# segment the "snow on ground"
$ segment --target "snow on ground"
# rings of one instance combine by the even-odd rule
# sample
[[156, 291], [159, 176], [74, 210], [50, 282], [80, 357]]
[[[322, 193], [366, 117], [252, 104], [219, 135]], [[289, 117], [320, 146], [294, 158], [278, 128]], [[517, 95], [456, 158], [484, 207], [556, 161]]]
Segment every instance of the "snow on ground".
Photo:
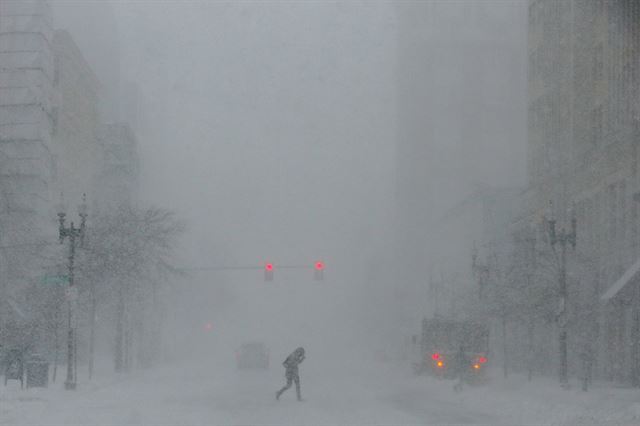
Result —
[[480, 417], [468, 421], [472, 423], [527, 425], [633, 425], [640, 424], [640, 391], [636, 389], [627, 389], [613, 388], [608, 384], [597, 384], [587, 392], [583, 392], [577, 382], [573, 383], [573, 388], [566, 390], [561, 389], [557, 381], [550, 378], [535, 378], [530, 384], [523, 375], [512, 374], [507, 380], [495, 376], [485, 385], [464, 388], [463, 392], [454, 393], [450, 384], [435, 391], [441, 381], [435, 380], [420, 381], [420, 378], [411, 379], [405, 389], [407, 397], [402, 402], [407, 405], [412, 399], [410, 395], [436, 394], [430, 404], [423, 406], [425, 415], [437, 404], [449, 405], [452, 411], [457, 408], [461, 412], [480, 413]]
[[91, 383], [81, 382], [77, 392], [64, 391], [60, 382], [47, 389], [20, 389], [16, 381], [0, 389], [0, 424], [33, 425], [149, 425], [292, 424], [495, 424], [607, 424], [640, 424], [640, 391], [599, 386], [586, 394], [578, 389], [563, 391], [551, 379], [537, 379], [530, 385], [522, 376], [513, 376], [506, 380], [495, 378], [486, 386], [466, 387], [460, 394], [453, 391], [452, 382], [412, 376], [406, 370], [383, 364], [370, 363], [321, 371], [318, 365], [301, 366], [304, 403], [296, 402], [293, 387], [277, 402], [273, 394], [284, 382], [282, 369], [275, 367], [267, 371], [238, 371], [232, 368], [214, 368], [213, 364], [201, 363], [182, 367], [175, 365], [132, 373], [128, 376], [106, 376]]

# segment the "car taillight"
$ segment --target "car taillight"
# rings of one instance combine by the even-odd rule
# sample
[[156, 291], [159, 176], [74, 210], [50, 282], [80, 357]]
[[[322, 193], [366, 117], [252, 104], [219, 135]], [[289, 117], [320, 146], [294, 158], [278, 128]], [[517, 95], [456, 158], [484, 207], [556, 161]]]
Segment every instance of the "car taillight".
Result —
[[480, 356], [478, 359], [478, 363], [483, 364], [487, 362], [487, 358], [483, 356]]
[[437, 353], [433, 353], [431, 357], [432, 357], [432, 359], [436, 361], [440, 360], [441, 356], [440, 354], [436, 352]]

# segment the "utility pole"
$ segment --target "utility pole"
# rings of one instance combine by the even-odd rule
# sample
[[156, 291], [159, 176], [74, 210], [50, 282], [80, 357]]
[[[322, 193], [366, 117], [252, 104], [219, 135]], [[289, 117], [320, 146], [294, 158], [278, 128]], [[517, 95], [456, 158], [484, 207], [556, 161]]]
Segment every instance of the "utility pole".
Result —
[[97, 299], [96, 295], [95, 282], [91, 282], [91, 298], [90, 323], [90, 330], [89, 353], [88, 370], [89, 380], [91, 380], [93, 376], [94, 365], [95, 345], [95, 333], [96, 321]]
[[563, 227], [558, 233], [556, 230], [556, 221], [553, 217], [553, 211], [550, 207], [551, 216], [546, 219], [548, 224], [549, 238], [551, 246], [554, 251], [557, 244], [561, 246], [560, 259], [559, 284], [559, 308], [557, 320], [559, 327], [559, 346], [560, 358], [559, 377], [562, 388], [568, 388], [568, 364], [567, 341], [567, 301], [568, 297], [567, 284], [566, 258], [567, 254], [567, 246], [570, 245], [575, 249], [577, 240], [577, 220], [575, 214], [575, 209], [571, 208], [571, 231], [566, 231]]
[[[526, 286], [527, 289], [526, 294], [532, 298], [533, 298], [532, 292], [535, 284], [535, 276], [537, 269], [537, 259], [536, 252], [537, 238], [536, 240], [537, 232], [536, 225], [532, 222], [530, 226], [528, 238], [526, 240], [528, 247], [527, 259]], [[534, 355], [535, 350], [534, 349], [535, 316], [535, 310], [529, 307], [528, 312], [527, 338], [528, 342], [528, 356], [529, 358], [527, 363], [528, 377], [528, 382], [532, 381], [535, 356]]]
[[479, 263], [478, 258], [478, 250], [474, 241], [472, 252], [472, 271], [476, 278], [478, 283], [478, 296], [479, 300], [483, 300], [485, 295], [484, 292], [490, 278], [490, 268], [488, 263], [483, 264]]
[[67, 372], [65, 386], [65, 390], [75, 390], [77, 382], [77, 352], [74, 310], [74, 304], [77, 297], [77, 291], [74, 280], [74, 267], [76, 244], [76, 240], [79, 239], [81, 246], [84, 240], [87, 214], [86, 209], [86, 196], [83, 194], [83, 202], [79, 209], [79, 215], [81, 219], [81, 224], [79, 228], [74, 227], [74, 222], [71, 222], [69, 227], [65, 227], [65, 219], [66, 213], [61, 211], [58, 213], [59, 227], [59, 240], [61, 245], [65, 238], [69, 238], [68, 272], [69, 278], [69, 284], [66, 296], [67, 300], [68, 317], [67, 348]]
[[124, 334], [125, 320], [124, 318], [125, 314], [124, 285], [121, 279], [117, 287], [116, 321], [116, 336], [115, 351], [114, 368], [117, 373], [125, 371], [125, 360], [124, 356], [125, 352]]

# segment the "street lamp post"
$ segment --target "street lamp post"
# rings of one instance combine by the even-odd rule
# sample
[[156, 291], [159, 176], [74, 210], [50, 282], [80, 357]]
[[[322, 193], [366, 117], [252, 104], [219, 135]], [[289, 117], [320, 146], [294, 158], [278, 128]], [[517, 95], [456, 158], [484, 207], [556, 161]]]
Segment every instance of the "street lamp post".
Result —
[[[485, 292], [491, 278], [491, 267], [490, 260], [487, 258], [484, 264], [478, 262], [478, 253], [474, 243], [472, 254], [472, 272], [477, 277], [479, 288], [479, 299], [485, 310], [485, 315], [498, 315], [501, 321], [502, 329], [502, 358], [503, 374], [506, 379], [508, 376], [508, 354], [507, 331], [507, 320], [508, 310], [507, 303], [503, 296], [498, 296], [494, 299], [498, 302], [498, 306], [491, 306], [491, 300], [487, 306], [486, 302], [486, 297]], [[497, 284], [497, 274], [494, 278], [494, 285]], [[498, 265], [496, 259], [494, 265]]]
[[568, 245], [575, 249], [577, 240], [577, 220], [575, 214], [575, 209], [571, 208], [571, 229], [568, 231], [564, 229], [556, 230], [556, 219], [551, 214], [547, 219], [550, 245], [554, 251], [557, 244], [561, 246], [560, 259], [559, 284], [559, 295], [560, 299], [558, 316], [559, 334], [559, 345], [560, 359], [559, 378], [562, 387], [568, 387], [568, 365], [567, 342], [567, 304], [568, 294], [567, 287], [566, 254]]
[[472, 272], [476, 277], [478, 282], [479, 292], [479, 299], [483, 301], [484, 295], [484, 290], [488, 284], [490, 276], [490, 270], [488, 262], [484, 264], [479, 263], [478, 258], [478, 251], [476, 247], [474, 241], [474, 245], [472, 251]]
[[79, 239], [81, 244], [83, 243], [86, 226], [86, 220], [87, 216], [86, 207], [86, 198], [83, 193], [83, 202], [79, 209], [79, 215], [81, 219], [80, 227], [75, 227], [72, 221], [69, 227], [65, 227], [65, 219], [66, 213], [61, 211], [58, 213], [59, 227], [59, 240], [61, 245], [65, 238], [69, 238], [68, 273], [68, 280], [69, 284], [67, 294], [68, 321], [67, 348], [67, 371], [65, 385], [66, 390], [76, 390], [77, 368], [77, 354], [73, 306], [77, 293], [77, 289], [74, 282], [74, 264], [75, 258], [76, 240]]

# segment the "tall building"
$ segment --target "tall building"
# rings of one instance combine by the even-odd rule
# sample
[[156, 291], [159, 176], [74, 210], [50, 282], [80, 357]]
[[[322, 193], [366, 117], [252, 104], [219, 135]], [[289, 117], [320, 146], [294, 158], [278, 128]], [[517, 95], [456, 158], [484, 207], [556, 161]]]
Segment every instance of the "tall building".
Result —
[[[519, 2], [471, 1], [436, 1], [397, 1], [398, 44], [397, 49], [397, 143], [396, 160], [397, 282], [399, 297], [405, 312], [414, 312], [414, 317], [407, 320], [412, 324], [417, 324], [415, 316], [423, 314], [428, 301], [422, 295], [441, 245], [447, 242], [435, 238], [438, 221], [449, 208], [474, 191], [474, 183], [479, 181], [492, 186], [504, 186], [504, 181], [509, 178], [509, 185], [517, 185], [523, 164], [526, 129], [525, 73], [526, 67], [526, 8]], [[472, 248], [470, 241], [466, 257]]]
[[53, 35], [51, 11], [46, 2], [35, 0], [20, 1], [4, 1], [0, 3], [0, 149], [2, 161], [0, 165], [0, 187], [2, 191], [0, 209], [3, 230], [0, 244], [13, 244], [31, 242], [42, 239], [45, 226], [48, 222], [50, 191], [49, 185], [52, 171], [52, 144], [53, 112], [55, 99], [53, 86], [54, 66], [54, 56], [51, 46]]
[[99, 110], [100, 104], [100, 83], [78, 47], [68, 32], [56, 29], [52, 43], [55, 59], [54, 86], [58, 95], [58, 101], [54, 110], [53, 143], [53, 162], [52, 191], [54, 196], [63, 193], [69, 209], [73, 209], [81, 201], [83, 193], [87, 193], [90, 200], [99, 197], [97, 173], [101, 166], [102, 154], [98, 138], [101, 126]]
[[52, 144], [53, 112], [55, 99], [53, 87], [54, 62], [51, 44], [53, 36], [51, 11], [45, 2], [36, 0], [12, 1], [0, 1], [0, 258], [0, 296], [2, 300], [0, 308], [0, 338], [5, 346], [26, 344], [25, 326], [30, 318], [29, 311], [25, 309], [26, 301], [25, 290], [40, 271], [43, 264], [42, 254], [47, 242], [53, 240], [51, 221], [56, 217], [50, 214], [50, 181], [52, 169]]
[[47, 211], [42, 207], [49, 200], [48, 187], [51, 170], [51, 136], [53, 124], [53, 84], [54, 64], [51, 44], [53, 33], [50, 8], [42, 1], [3, 1], [0, 5], [0, 131], [1, 150], [6, 160], [2, 169], [4, 211], [31, 215]]
[[56, 28], [64, 28], [73, 38], [87, 62], [100, 82], [102, 89], [100, 107], [100, 115], [103, 122], [114, 122], [124, 120], [120, 110], [120, 100], [123, 93], [121, 83], [121, 53], [118, 29], [113, 2], [107, 1], [51, 1]]
[[[473, 316], [480, 317], [483, 313], [477, 301], [484, 298], [487, 282], [479, 277], [474, 269], [474, 264], [502, 263], [508, 258], [511, 247], [511, 238], [509, 227], [513, 217], [519, 213], [521, 188], [508, 188], [482, 187], [448, 210], [440, 219], [437, 230], [431, 234], [438, 240], [443, 242], [434, 256], [434, 263], [439, 268], [430, 272], [430, 290], [434, 293], [439, 290], [442, 294], [436, 298], [430, 298], [431, 312], [446, 316], [456, 315], [461, 318]], [[451, 312], [456, 306], [458, 312]]]
[[[91, 206], [100, 209], [126, 202], [134, 203], [136, 199], [139, 169], [136, 136], [144, 124], [139, 86], [134, 82], [123, 83], [120, 62], [121, 52], [114, 6], [108, 2], [52, 2], [56, 25], [66, 29], [56, 32], [54, 47], [64, 58], [57, 67], [61, 71], [59, 85], [63, 101], [60, 106], [69, 112], [66, 129], [60, 128], [60, 132], [71, 132], [69, 140], [62, 141], [67, 135], [60, 134], [61, 140], [57, 154], [57, 181], [65, 190], [65, 198], [70, 204], [83, 192], [87, 192]], [[128, 177], [134, 181], [127, 182]]]
[[114, 123], [104, 126], [101, 136], [101, 141], [103, 153], [103, 161], [99, 176], [100, 184], [100, 199], [99, 208], [116, 208], [122, 205], [135, 205], [138, 197], [138, 189], [140, 169], [140, 163], [136, 136], [128, 123]]
[[539, 222], [548, 206], [560, 224], [568, 225], [568, 213], [574, 205], [578, 223], [578, 243], [575, 259], [579, 258], [594, 272], [569, 286], [579, 300], [598, 298], [598, 317], [588, 341], [597, 342], [596, 370], [601, 376], [640, 384], [640, 286], [633, 266], [640, 256], [638, 194], [640, 183], [638, 175], [639, 100], [640, 44], [640, 3], [633, 0], [604, 1], [596, 0], [572, 0], [557, 2], [530, 0], [528, 4], [528, 49], [529, 61], [528, 84], [528, 218], [522, 222]]
[[[60, 193], [64, 193], [65, 208], [74, 219], [76, 206], [82, 201], [82, 194], [86, 192], [91, 206], [90, 219], [103, 207], [112, 207], [123, 203], [132, 204], [136, 201], [139, 165], [134, 132], [125, 124], [102, 125], [104, 115], [118, 121], [121, 111], [134, 119], [139, 116], [138, 94], [132, 89], [123, 102], [119, 89], [119, 70], [112, 38], [114, 20], [105, 19], [98, 36], [92, 25], [92, 40], [98, 40], [94, 51], [88, 38], [80, 38], [84, 47], [107, 82], [106, 87], [109, 97], [105, 103], [101, 83], [77, 43], [67, 31], [54, 31], [51, 4], [43, 0], [0, 0], [0, 325], [0, 340], [9, 347], [45, 348], [51, 343], [50, 319], [45, 318], [55, 304], [56, 293], [46, 293], [53, 288], [40, 285], [49, 274], [61, 275], [66, 254], [65, 246], [58, 244], [56, 213], [59, 207]], [[97, 5], [92, 11], [105, 10], [110, 13], [110, 8]], [[86, 24], [80, 15], [75, 22]], [[93, 15], [96, 22], [105, 17]]]

